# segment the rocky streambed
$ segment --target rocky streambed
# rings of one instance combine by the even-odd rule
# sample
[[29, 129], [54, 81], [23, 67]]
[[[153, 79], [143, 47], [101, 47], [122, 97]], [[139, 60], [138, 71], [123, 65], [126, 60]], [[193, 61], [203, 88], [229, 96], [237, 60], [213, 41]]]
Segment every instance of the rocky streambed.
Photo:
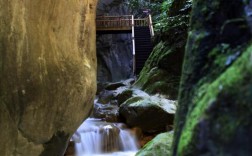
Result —
[[[176, 101], [170, 100], [166, 97], [158, 94], [152, 95], [133, 87], [134, 79], [129, 79], [124, 81], [104, 84], [97, 88], [102, 88], [97, 92], [97, 96], [94, 102], [94, 107], [89, 119], [82, 124], [73, 137], [73, 139], [76, 143], [75, 150], [79, 150], [81, 145], [80, 143], [81, 137], [86, 137], [85, 144], [89, 141], [90, 137], [85, 136], [83, 132], [88, 130], [99, 133], [100, 137], [98, 135], [96, 146], [102, 145], [102, 147], [93, 154], [102, 154], [114, 152], [130, 152], [139, 150], [139, 148], [143, 148], [151, 140], [157, 135], [164, 132], [172, 131], [174, 115], [176, 110]], [[121, 143], [126, 138], [121, 138], [122, 133], [129, 133], [127, 137], [132, 137], [131, 139], [136, 140], [135, 147], [131, 147], [126, 150], [124, 146], [128, 147], [133, 145], [132, 141]], [[89, 145], [85, 145], [85, 148], [89, 147], [89, 152], [92, 151], [92, 140]], [[90, 126], [90, 122], [95, 120], [97, 120], [93, 126]], [[165, 133], [161, 135], [171, 136], [171, 133]], [[164, 141], [164, 139], [159, 140], [158, 137], [154, 142]], [[107, 137], [103, 137], [104, 133]], [[141, 155], [141, 151], [138, 155]], [[119, 154], [123, 156], [123, 153]], [[130, 140], [129, 138], [125, 140]], [[145, 147], [144, 149], [149, 149]], [[144, 151], [145, 155], [146, 151]], [[95, 137], [97, 136], [90, 136]]]

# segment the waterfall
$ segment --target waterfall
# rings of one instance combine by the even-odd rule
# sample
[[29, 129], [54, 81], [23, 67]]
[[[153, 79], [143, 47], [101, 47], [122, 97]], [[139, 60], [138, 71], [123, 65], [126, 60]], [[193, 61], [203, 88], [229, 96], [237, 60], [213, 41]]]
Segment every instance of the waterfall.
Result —
[[88, 118], [78, 129], [74, 135], [72, 137], [75, 142], [75, 146], [76, 154], [78, 156], [117, 156], [125, 156], [123, 155], [128, 156], [132, 155], [132, 156], [137, 152], [138, 148], [138, 146], [134, 135], [128, 130], [124, 124], [120, 123], [110, 123], [99, 120], [101, 119]]

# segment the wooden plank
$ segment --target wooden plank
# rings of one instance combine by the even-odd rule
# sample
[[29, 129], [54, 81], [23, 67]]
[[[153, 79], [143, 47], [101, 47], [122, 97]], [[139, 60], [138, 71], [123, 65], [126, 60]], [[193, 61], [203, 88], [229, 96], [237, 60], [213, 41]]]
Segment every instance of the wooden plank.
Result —
[[97, 29], [95, 30], [100, 31], [120, 31], [127, 30], [127, 31], [131, 30], [131, 27], [97, 27]]

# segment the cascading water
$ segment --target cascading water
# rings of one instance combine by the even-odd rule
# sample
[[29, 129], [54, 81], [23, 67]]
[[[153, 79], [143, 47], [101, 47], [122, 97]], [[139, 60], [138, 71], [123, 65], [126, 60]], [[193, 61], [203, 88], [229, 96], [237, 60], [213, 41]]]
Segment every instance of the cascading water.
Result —
[[138, 146], [134, 135], [128, 130], [124, 124], [120, 123], [110, 123], [102, 121], [99, 119], [89, 118], [81, 125], [73, 136], [73, 140], [75, 141], [75, 145], [76, 155], [79, 156], [134, 156], [138, 149]]

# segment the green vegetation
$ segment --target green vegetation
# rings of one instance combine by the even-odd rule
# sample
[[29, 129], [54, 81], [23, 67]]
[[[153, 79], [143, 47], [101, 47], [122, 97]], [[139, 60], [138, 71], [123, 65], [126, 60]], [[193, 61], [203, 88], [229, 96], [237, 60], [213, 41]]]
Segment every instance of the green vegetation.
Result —
[[174, 5], [175, 1], [164, 1], [159, 7], [161, 10], [162, 14], [156, 15], [156, 23], [154, 27], [156, 32], [154, 40], [156, 44], [154, 48], [152, 53], [147, 60], [143, 69], [140, 74], [135, 86], [151, 94], [162, 94], [167, 96], [171, 99], [177, 99], [178, 93], [179, 84], [184, 55], [184, 53], [187, 37], [187, 30], [189, 23], [189, 18], [191, 3], [188, 1], [186, 1], [186, 5], [182, 6], [182, 13], [174, 16], [168, 16], [169, 9]]
[[[186, 123], [181, 136], [178, 151], [178, 155], [187, 155], [191, 153], [197, 153], [197, 151], [193, 151], [197, 145], [196, 146], [196, 142], [200, 141], [199, 135], [199, 130], [201, 131], [208, 127], [212, 134], [207, 135], [216, 135], [219, 137], [211, 139], [218, 139], [220, 143], [227, 144], [232, 141], [232, 140], [242, 128], [245, 133], [247, 129], [243, 129], [250, 123], [250, 118], [252, 111], [246, 101], [246, 100], [251, 99], [251, 90], [248, 88], [252, 87], [251, 85], [247, 86], [247, 82], [251, 84], [252, 80], [250, 77], [252, 74], [251, 68], [252, 68], [251, 60], [252, 52], [252, 46], [250, 46], [237, 61], [222, 74], [212, 83], [206, 87], [204, 86], [200, 89], [198, 89], [200, 94], [202, 89], [207, 94], [202, 94], [193, 102], [196, 104], [195, 107], [191, 107], [190, 113], [188, 114]], [[213, 147], [211, 148], [215, 148], [217, 154], [225, 153], [224, 149]], [[206, 127], [201, 127], [205, 124]], [[237, 127], [241, 127], [238, 130]], [[243, 97], [244, 99], [240, 98]]]
[[[173, 148], [173, 155], [179, 156], [190, 155], [216, 155], [220, 156], [239, 155], [251, 155], [252, 151], [250, 147], [251, 143], [252, 117], [252, 110], [250, 106], [252, 99], [252, 70], [252, 65], [251, 22], [248, 16], [248, 10], [244, 14], [244, 8], [252, 10], [252, 6], [248, 6], [248, 1], [238, 1], [232, 0], [228, 2], [224, 0], [214, 1], [203, 1], [197, 0], [193, 1], [193, 9], [191, 14], [192, 0], [177, 0], [175, 1], [166, 1], [153, 5], [158, 8], [160, 14], [154, 15], [155, 29], [155, 47], [139, 76], [139, 78], [134, 85], [147, 92], [153, 94], [158, 93], [166, 95], [170, 97], [177, 98], [170, 95], [172, 90], [176, 93], [179, 88], [179, 100], [175, 123], [175, 130]], [[144, 149], [140, 152], [147, 151], [148, 153], [154, 144], [148, 144], [149, 149]], [[183, 72], [179, 71], [183, 61]], [[179, 81], [181, 75], [181, 82], [179, 87]], [[156, 155], [152, 153], [149, 155]]]
[[157, 136], [152, 140], [145, 145], [136, 155], [137, 156], [170, 156], [172, 152], [172, 146], [173, 132], [165, 132], [167, 133], [162, 133]]
[[163, 1], [159, 0], [151, 0], [153, 1], [147, 0], [130, 0], [129, 3], [129, 5], [131, 9], [136, 15], [137, 17], [140, 16], [144, 16], [143, 10], [149, 9], [151, 14], [153, 17], [154, 28], [159, 28], [159, 29], [164, 26], [166, 26], [166, 24], [169, 20], [168, 19], [168, 11], [172, 4], [174, 0], [167, 0]]

